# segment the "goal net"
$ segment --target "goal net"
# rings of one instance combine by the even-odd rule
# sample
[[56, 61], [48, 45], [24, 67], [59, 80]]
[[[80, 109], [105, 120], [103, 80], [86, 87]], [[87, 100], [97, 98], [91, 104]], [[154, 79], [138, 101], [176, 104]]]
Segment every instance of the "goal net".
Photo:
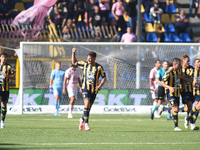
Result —
[[[192, 66], [194, 58], [199, 56], [199, 44], [189, 43], [165, 43], [161, 44], [153, 43], [132, 43], [128, 44], [120, 43], [90, 43], [62, 42], [58, 43], [44, 42], [20, 42], [20, 72], [21, 70], [20, 79], [21, 94], [20, 101], [24, 112], [49, 112], [51, 107], [53, 110], [54, 96], [48, 92], [51, 71], [55, 68], [55, 61], [61, 61], [61, 68], [65, 70], [68, 69], [71, 61], [72, 50], [73, 46], [77, 48], [76, 56], [78, 60], [86, 60], [88, 52], [93, 51], [97, 52], [97, 62], [103, 66], [107, 77], [107, 81], [104, 85], [102, 89], [98, 94], [96, 99], [94, 105], [102, 106], [112, 111], [111, 106], [150, 106], [153, 102], [149, 90], [149, 72], [154, 66], [155, 60], [159, 59], [162, 63], [165, 60], [172, 61], [174, 57], [181, 58], [182, 55], [187, 54], [190, 56]], [[79, 93], [74, 105], [83, 105], [82, 95]], [[62, 100], [61, 105], [69, 105], [69, 100], [67, 93]], [[63, 107], [61, 111], [67, 112], [68, 107]], [[41, 110], [43, 106], [49, 106], [48, 108]], [[22, 112], [22, 109], [18, 111]]]

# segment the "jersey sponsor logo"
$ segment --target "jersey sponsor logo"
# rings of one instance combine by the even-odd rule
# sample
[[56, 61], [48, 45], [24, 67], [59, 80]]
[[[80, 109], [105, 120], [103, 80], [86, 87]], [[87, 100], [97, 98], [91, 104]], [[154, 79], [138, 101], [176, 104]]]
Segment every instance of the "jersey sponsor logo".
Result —
[[4, 83], [4, 79], [5, 77], [3, 75], [4, 72], [0, 71], [0, 84], [3, 84]]
[[87, 75], [88, 74], [86, 79], [88, 84], [92, 85], [93, 83], [94, 85], [95, 76], [95, 72], [89, 71], [87, 71]]

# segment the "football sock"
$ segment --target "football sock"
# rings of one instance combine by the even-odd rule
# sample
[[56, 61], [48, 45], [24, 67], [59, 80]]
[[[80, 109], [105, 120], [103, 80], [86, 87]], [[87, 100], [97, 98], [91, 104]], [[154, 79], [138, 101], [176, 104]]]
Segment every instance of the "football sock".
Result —
[[2, 121], [4, 121], [6, 116], [6, 107], [2, 107], [2, 115], [1, 113], [2, 117]]
[[73, 105], [69, 105], [69, 113], [71, 113], [73, 108]]
[[57, 112], [59, 110], [60, 106], [60, 102], [58, 100], [57, 102]]
[[178, 127], [178, 112], [176, 111], [174, 111], [173, 115], [174, 123], [175, 127]]
[[171, 114], [172, 113], [168, 112], [167, 118], [171, 118]]
[[57, 111], [57, 102], [59, 101], [55, 100], [54, 103], [56, 111]]
[[181, 107], [180, 109], [179, 107], [179, 112], [186, 112], [185, 109], [185, 107]]
[[1, 119], [1, 101], [0, 103], [0, 121]]
[[170, 107], [163, 107], [163, 111], [166, 111], [170, 113], [172, 108]]
[[[194, 113], [193, 118], [193, 123], [195, 124], [196, 121], [198, 117], [199, 112], [198, 111]], [[192, 119], [191, 118], [191, 120], [192, 120]]]
[[89, 108], [84, 108], [84, 117], [85, 123], [88, 123], [89, 117]]
[[198, 111], [196, 108], [197, 107], [193, 107], [191, 111], [189, 112], [189, 116], [188, 114], [186, 121], [187, 119], [189, 122], [190, 118], [191, 120], [192, 118], [194, 114], [194, 113]]
[[154, 113], [156, 109], [157, 110], [159, 107], [157, 103], [152, 111], [152, 113]]

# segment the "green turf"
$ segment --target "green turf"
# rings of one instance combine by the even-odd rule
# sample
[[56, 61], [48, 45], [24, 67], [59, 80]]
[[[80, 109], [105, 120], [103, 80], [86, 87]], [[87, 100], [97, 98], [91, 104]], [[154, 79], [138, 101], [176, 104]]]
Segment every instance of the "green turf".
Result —
[[[29, 149], [33, 150], [44, 149], [53, 149], [57, 150], [66, 149], [78, 149], [82, 150], [87, 149], [95, 150], [97, 149], [101, 150], [108, 149], [137, 149], [147, 150], [161, 149], [159, 150], [167, 149], [171, 150], [174, 149], [178, 150], [179, 149], [199, 149], [199, 131], [192, 131], [184, 128], [184, 115], [179, 115], [179, 127], [184, 130], [180, 132], [173, 132], [174, 126], [173, 121], [167, 121], [165, 115], [158, 119], [150, 120], [149, 115], [101, 115], [91, 114], [90, 119], [90, 131], [79, 131], [78, 129], [80, 114], [75, 114], [73, 119], [67, 119], [67, 115], [62, 113], [60, 117], [56, 117], [51, 114], [41, 114], [37, 115], [7, 115], [5, 122], [6, 129], [0, 129], [0, 150], [22, 150]], [[200, 126], [200, 121], [197, 120], [196, 125]]]

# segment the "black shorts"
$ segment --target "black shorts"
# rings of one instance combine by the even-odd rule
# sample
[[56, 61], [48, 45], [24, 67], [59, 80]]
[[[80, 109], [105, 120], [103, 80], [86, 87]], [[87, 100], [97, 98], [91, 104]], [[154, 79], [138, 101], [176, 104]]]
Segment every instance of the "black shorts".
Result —
[[82, 89], [83, 100], [89, 99], [91, 105], [92, 104], [93, 104], [95, 100], [97, 94], [93, 93], [92, 93], [86, 89]]
[[190, 102], [193, 104], [194, 102], [194, 97], [192, 92], [181, 92], [182, 102], [184, 104], [186, 104]]
[[4, 102], [8, 103], [9, 95], [9, 91], [0, 91], [0, 97], [2, 102]]
[[164, 100], [165, 92], [165, 88], [161, 86], [158, 86], [158, 100]]

